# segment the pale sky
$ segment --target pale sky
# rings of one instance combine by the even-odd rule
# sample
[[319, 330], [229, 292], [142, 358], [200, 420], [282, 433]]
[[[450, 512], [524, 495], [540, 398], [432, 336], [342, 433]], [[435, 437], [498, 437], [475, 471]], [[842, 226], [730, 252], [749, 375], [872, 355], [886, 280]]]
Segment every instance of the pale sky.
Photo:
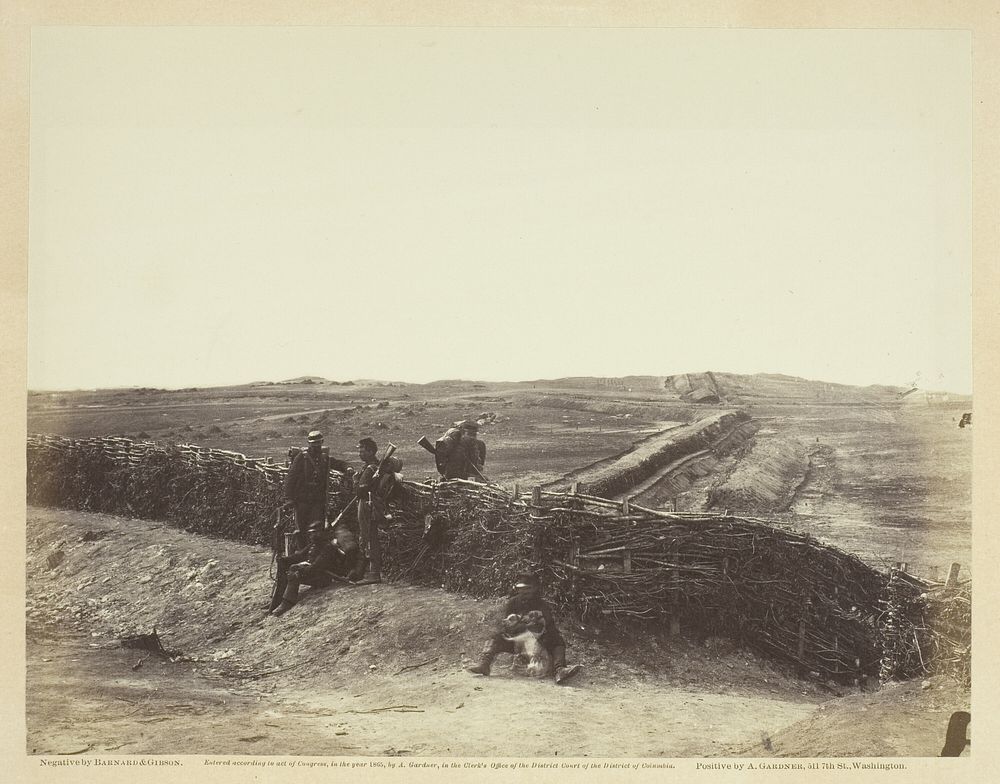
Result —
[[668, 374], [688, 371], [777, 372], [842, 383], [884, 383], [971, 392], [971, 38], [963, 31], [788, 31], [647, 29], [291, 28], [73, 28], [35, 28], [32, 35], [28, 381], [30, 389], [216, 385], [313, 375], [423, 382], [443, 378], [509, 380], [584, 375]]

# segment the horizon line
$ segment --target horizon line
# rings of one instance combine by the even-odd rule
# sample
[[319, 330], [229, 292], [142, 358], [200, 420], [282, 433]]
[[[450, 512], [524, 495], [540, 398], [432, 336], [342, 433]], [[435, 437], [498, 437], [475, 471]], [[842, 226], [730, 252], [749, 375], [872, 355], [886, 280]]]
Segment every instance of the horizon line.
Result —
[[306, 374], [274, 381], [261, 379], [245, 382], [174, 386], [151, 386], [143, 384], [134, 384], [103, 387], [43, 388], [26, 387], [29, 394], [88, 392], [132, 390], [151, 390], [171, 392], [261, 386], [288, 385], [314, 383], [339, 386], [356, 385], [382, 385], [427, 386], [446, 383], [491, 384], [521, 384], [590, 379], [621, 380], [630, 378], [643, 379], [660, 378], [664, 379], [684, 375], [701, 375], [707, 373], [748, 377], [762, 376], [779, 377], [800, 381], [861, 389], [877, 387], [970, 397], [972, 392], [960, 392], [944, 389], [933, 389], [925, 385], [876, 382], [861, 384], [813, 378], [772, 371], [760, 371], [752, 373], [736, 373], [728, 371], [703, 370], [664, 374], [634, 373], [622, 375], [575, 375], [518, 379], [441, 378], [428, 381], [410, 381], [360, 377], [340, 381], [323, 376]]

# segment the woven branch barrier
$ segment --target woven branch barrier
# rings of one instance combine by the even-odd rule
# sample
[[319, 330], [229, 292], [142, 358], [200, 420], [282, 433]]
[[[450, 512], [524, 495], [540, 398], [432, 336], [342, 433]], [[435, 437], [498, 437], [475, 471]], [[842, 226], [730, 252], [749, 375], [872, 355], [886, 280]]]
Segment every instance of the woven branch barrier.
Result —
[[[728, 636], [768, 657], [791, 664], [806, 676], [849, 684], [870, 677], [885, 681], [941, 672], [969, 682], [971, 585], [929, 584], [894, 568], [885, 574], [850, 554], [786, 527], [753, 518], [704, 513], [670, 513], [585, 494], [535, 490], [527, 497], [494, 485], [456, 480], [436, 483], [403, 482], [389, 509], [391, 516], [382, 533], [384, 575], [483, 597], [501, 596], [523, 568], [538, 570], [557, 612], [594, 625], [693, 631]], [[288, 467], [230, 452], [187, 445], [168, 446], [117, 438], [70, 439], [57, 436], [31, 436], [28, 440], [28, 503], [163, 520], [186, 530], [257, 544], [266, 543], [282, 508], [281, 485]], [[331, 471], [329, 508], [334, 515], [352, 498], [344, 476]]]
[[898, 569], [891, 568], [881, 602], [883, 608], [881, 635], [883, 642], [883, 655], [879, 675], [881, 680], [904, 679], [931, 673], [945, 673], [968, 685], [971, 679], [971, 584], [967, 582], [929, 585]]
[[[240, 453], [185, 444], [172, 446], [115, 437], [76, 439], [48, 435], [29, 437], [27, 455], [27, 499], [29, 503], [166, 521], [184, 530], [258, 544], [270, 541], [271, 530], [281, 513], [284, 500], [281, 490], [288, 467], [266, 459], [250, 459]], [[342, 474], [331, 472], [331, 502], [349, 498], [347, 483]]]

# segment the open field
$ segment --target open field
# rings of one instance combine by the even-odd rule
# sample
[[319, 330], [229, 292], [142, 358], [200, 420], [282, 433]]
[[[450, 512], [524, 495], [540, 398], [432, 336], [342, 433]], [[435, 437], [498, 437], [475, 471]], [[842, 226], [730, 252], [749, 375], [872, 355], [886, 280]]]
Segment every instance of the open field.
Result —
[[408, 476], [415, 479], [435, 474], [432, 457], [415, 444], [420, 435], [435, 438], [455, 421], [494, 412], [497, 422], [484, 429], [491, 479], [503, 482], [539, 483], [558, 478], [569, 469], [630, 446], [639, 433], [659, 430], [661, 421], [694, 414], [688, 406], [676, 408], [629, 396], [621, 400], [599, 396], [580, 399], [582, 404], [605, 410], [567, 409], [552, 405], [545, 396], [532, 394], [532, 387], [505, 393], [482, 384], [441, 383], [429, 385], [356, 385], [348, 387], [316, 384], [272, 385], [210, 389], [201, 391], [108, 391], [32, 395], [29, 405], [28, 432], [83, 436], [118, 434], [170, 443], [186, 442], [238, 451], [251, 456], [284, 460], [289, 447], [302, 444], [309, 429], [322, 429], [332, 453], [353, 460], [358, 439], [369, 434], [381, 443], [396, 442]]
[[796, 413], [770, 406], [756, 411], [763, 427], [801, 438], [812, 450], [810, 471], [786, 517], [788, 523], [872, 560], [884, 562], [908, 562], [910, 571], [934, 579], [944, 579], [950, 563], [961, 562], [964, 576], [970, 576], [971, 554], [972, 429], [956, 427], [963, 411], [971, 410], [971, 404], [963, 402], [930, 406], [910, 406], [893, 409], [815, 410]]
[[[804, 482], [795, 488], [790, 509], [778, 515], [783, 521], [878, 563], [906, 561], [923, 576], [943, 575], [954, 560], [969, 568], [971, 532], [971, 428], [956, 427], [962, 413], [971, 409], [970, 399], [927, 399], [885, 387], [854, 388], [780, 376], [740, 376], [709, 374], [720, 399], [712, 403], [692, 403], [675, 387], [697, 385], [702, 374], [691, 374], [685, 385], [669, 378], [575, 379], [513, 383], [438, 382], [424, 385], [370, 382], [269, 383], [199, 390], [110, 390], [30, 394], [27, 432], [82, 436], [121, 435], [167, 443], [191, 443], [284, 461], [289, 447], [301, 445], [308, 430], [322, 429], [332, 454], [354, 461], [358, 439], [365, 435], [397, 444], [407, 478], [421, 480], [435, 476], [433, 458], [414, 443], [424, 434], [433, 439], [456, 420], [487, 415], [491, 421], [480, 432], [488, 447], [487, 474], [495, 482], [526, 487], [553, 482], [592, 464], [611, 460], [651, 435], [726, 411], [745, 410], [760, 430], [755, 439], [766, 453], [770, 437], [802, 443], [810, 455]], [[641, 489], [643, 497], [667, 508], [678, 498], [678, 508], [703, 508], [709, 488], [737, 467], [733, 454], [713, 454], [702, 469], [692, 468], [689, 482], [675, 475], [662, 488], [648, 480]]]

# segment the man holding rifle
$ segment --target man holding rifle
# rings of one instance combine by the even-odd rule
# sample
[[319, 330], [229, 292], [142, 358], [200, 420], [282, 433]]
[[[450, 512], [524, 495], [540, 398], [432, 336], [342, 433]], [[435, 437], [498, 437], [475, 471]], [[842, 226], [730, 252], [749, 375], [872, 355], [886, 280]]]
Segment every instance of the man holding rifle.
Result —
[[484, 474], [486, 451], [485, 443], [478, 438], [478, 422], [474, 420], [466, 420], [446, 432], [434, 445], [433, 451], [437, 469], [444, 480], [461, 479], [488, 482]]
[[359, 543], [362, 556], [351, 580], [358, 585], [377, 584], [381, 582], [381, 553], [379, 530], [386, 517], [386, 503], [395, 485], [397, 473], [402, 469], [402, 462], [393, 456], [396, 447], [391, 445], [381, 461], [377, 456], [377, 443], [368, 436], [359, 441], [359, 456], [364, 466], [355, 476], [355, 492], [358, 502]]

